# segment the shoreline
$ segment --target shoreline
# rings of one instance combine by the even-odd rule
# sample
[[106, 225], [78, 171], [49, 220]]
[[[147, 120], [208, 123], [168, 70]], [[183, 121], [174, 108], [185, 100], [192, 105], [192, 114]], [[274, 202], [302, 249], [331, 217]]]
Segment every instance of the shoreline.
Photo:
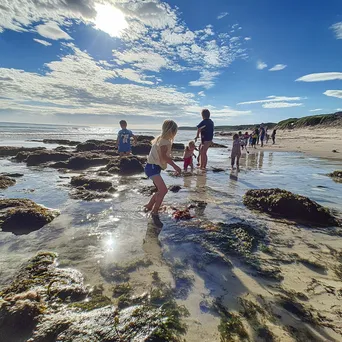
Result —
[[[303, 153], [309, 156], [339, 161], [342, 161], [342, 128], [327, 128], [306, 128], [290, 130], [277, 130], [276, 140], [276, 144], [273, 146], [271, 138], [268, 143], [262, 149], [259, 144], [256, 151], [294, 152]], [[249, 147], [249, 152], [254, 150], [250, 147]], [[338, 152], [333, 152], [334, 149]]]

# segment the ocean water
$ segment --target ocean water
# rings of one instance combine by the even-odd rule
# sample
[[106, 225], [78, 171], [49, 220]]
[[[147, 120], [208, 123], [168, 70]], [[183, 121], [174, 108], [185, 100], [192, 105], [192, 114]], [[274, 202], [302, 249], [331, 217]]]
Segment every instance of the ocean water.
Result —
[[[32, 167], [3, 158], [0, 162], [0, 172], [17, 172], [25, 174], [22, 178], [18, 178], [16, 185], [0, 192], [0, 198], [29, 198], [44, 206], [60, 210], [61, 215], [48, 225], [39, 230], [26, 235], [16, 236], [10, 233], [0, 232], [0, 286], [8, 283], [20, 264], [40, 250], [51, 250], [59, 253], [59, 264], [64, 267], [74, 267], [83, 272], [86, 282], [95, 285], [104, 282], [108, 287], [112, 284], [104, 275], [106, 270], [110, 265], [148, 256], [158, 264], [162, 264], [164, 259], [169, 260], [194, 256], [195, 252], [188, 246], [174, 246], [170, 240], [172, 233], [179, 228], [167, 210], [160, 215], [165, 227], [158, 236], [151, 234], [150, 220], [140, 208], [149, 199], [138, 191], [143, 186], [152, 184], [149, 180], [142, 179], [141, 175], [133, 177], [122, 177], [114, 176], [110, 179], [118, 190], [109, 201], [87, 202], [71, 200], [68, 195], [70, 178], [73, 174], [62, 175], [55, 169]], [[226, 145], [227, 148], [209, 149], [209, 167], [220, 167], [227, 171], [219, 173], [195, 171], [191, 177], [172, 177], [168, 172], [164, 172], [165, 182], [169, 185], [174, 184], [183, 187], [178, 194], [169, 193], [164, 201], [167, 206], [184, 206], [194, 200], [206, 201], [207, 206], [201, 217], [213, 222], [232, 222], [243, 220], [266, 223], [266, 217], [247, 210], [242, 203], [242, 198], [247, 189], [268, 188], [277, 187], [307, 196], [321, 204], [336, 211], [339, 216], [342, 205], [342, 184], [334, 183], [326, 174], [342, 167], [340, 162], [307, 157], [300, 153], [270, 152], [259, 149], [255, 153], [243, 154], [241, 162], [241, 172], [233, 177], [229, 170], [229, 149], [231, 145], [231, 138], [216, 138], [216, 142]], [[82, 141], [90, 139], [106, 139], [115, 138], [117, 128], [95, 127], [78, 127], [47, 125], [1, 124], [0, 137], [0, 145], [21, 146], [43, 146], [42, 142], [34, 142], [30, 140], [55, 139], [66, 139]], [[194, 138], [195, 131], [179, 131], [175, 141], [185, 143]], [[156, 135], [159, 131], [151, 130], [134, 130], [134, 134]], [[196, 319], [204, 322], [214, 319], [202, 313], [194, 315]], [[186, 304], [193, 305], [195, 296], [201, 291], [195, 289], [191, 300]], [[192, 332], [189, 342], [196, 339], [196, 332]], [[208, 341], [220, 341], [213, 337], [209, 334]], [[48, 144], [46, 148], [53, 148], [58, 145]], [[143, 288], [143, 279], [136, 280]], [[92, 169], [88, 172], [95, 175], [96, 169]]]

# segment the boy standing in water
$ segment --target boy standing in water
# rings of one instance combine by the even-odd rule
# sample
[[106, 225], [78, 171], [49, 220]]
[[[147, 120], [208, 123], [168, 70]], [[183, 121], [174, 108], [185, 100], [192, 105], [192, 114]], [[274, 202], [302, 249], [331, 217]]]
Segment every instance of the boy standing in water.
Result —
[[212, 120], [210, 118], [210, 111], [207, 109], [203, 109], [201, 115], [202, 113], [202, 119], [203, 119], [197, 126], [198, 129], [196, 138], [195, 139], [195, 143], [199, 137], [200, 134], [201, 136], [201, 145], [199, 155], [200, 156], [199, 160], [200, 166], [199, 166], [201, 170], [206, 170], [207, 162], [207, 152], [212, 142], [214, 134], [214, 124]]
[[272, 137], [273, 146], [275, 143], [276, 131], [278, 130], [274, 129], [272, 132], [271, 139]]
[[131, 154], [131, 138], [134, 138], [135, 145], [137, 141], [137, 137], [131, 131], [127, 129], [127, 123], [125, 120], [121, 120], [119, 123], [121, 127], [121, 129], [118, 133], [117, 137], [116, 146], [120, 155], [121, 156], [125, 156]]

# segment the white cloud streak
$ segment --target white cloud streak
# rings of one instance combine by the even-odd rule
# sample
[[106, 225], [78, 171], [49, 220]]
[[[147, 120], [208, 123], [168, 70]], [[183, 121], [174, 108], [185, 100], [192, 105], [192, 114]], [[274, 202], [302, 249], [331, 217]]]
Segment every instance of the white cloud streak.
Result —
[[318, 109], [313, 109], [309, 111], [311, 112], [318, 112], [324, 110], [320, 108], [316, 108]]
[[215, 78], [221, 73], [217, 72], [213, 72], [206, 70], [200, 72], [200, 77], [198, 80], [189, 82], [190, 87], [191, 86], [200, 87], [204, 87], [205, 89], [209, 89], [213, 87]]
[[264, 62], [260, 60], [259, 60], [256, 65], [256, 66], [258, 70], [262, 70], [266, 68], [267, 68], [267, 64]]
[[342, 39], [342, 22], [338, 22], [331, 26], [331, 28], [334, 32], [336, 36], [337, 39]]
[[73, 38], [67, 33], [60, 28], [56, 22], [50, 21], [44, 24], [38, 25], [35, 28], [38, 34], [45, 38], [56, 40], [62, 39], [63, 40], [72, 40]]
[[303, 76], [297, 79], [296, 80], [296, 81], [311, 82], [329, 81], [334, 80], [342, 80], [342, 72], [327, 72], [325, 73], [314, 73]]
[[262, 107], [268, 109], [274, 109], [281, 108], [296, 107], [304, 105], [301, 103], [297, 103], [279, 102], [268, 102], [263, 104]]
[[269, 96], [265, 98], [267, 99], [249, 101], [241, 102], [236, 105], [240, 105], [257, 104], [262, 103], [278, 102], [291, 101], [299, 101], [305, 99], [301, 97], [293, 97], [281, 96], [277, 96], [271, 95], [273, 96]]
[[342, 99], [342, 90], [326, 90], [323, 94], [330, 97], [334, 97]]
[[276, 65], [269, 69], [269, 71], [279, 71], [284, 69], [288, 66], [287, 65], [281, 64], [276, 64]]
[[51, 43], [44, 40], [34, 38], [33, 40], [36, 41], [36, 42], [41, 44], [45, 46], [49, 46], [53, 45]]
[[221, 12], [223, 13], [220, 13], [217, 17], [218, 20], [222, 19], [228, 15], [230, 13], [226, 12]]

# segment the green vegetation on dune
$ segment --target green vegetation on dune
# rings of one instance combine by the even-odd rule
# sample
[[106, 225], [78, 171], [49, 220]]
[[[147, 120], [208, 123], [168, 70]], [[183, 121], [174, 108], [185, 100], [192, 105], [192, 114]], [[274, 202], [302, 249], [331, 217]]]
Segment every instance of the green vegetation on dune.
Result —
[[326, 114], [310, 116], [303, 117], [298, 119], [296, 118], [291, 118], [281, 121], [276, 125], [277, 129], [286, 129], [299, 128], [316, 126], [321, 125], [325, 126], [336, 125], [342, 125], [342, 111], [334, 114]]

